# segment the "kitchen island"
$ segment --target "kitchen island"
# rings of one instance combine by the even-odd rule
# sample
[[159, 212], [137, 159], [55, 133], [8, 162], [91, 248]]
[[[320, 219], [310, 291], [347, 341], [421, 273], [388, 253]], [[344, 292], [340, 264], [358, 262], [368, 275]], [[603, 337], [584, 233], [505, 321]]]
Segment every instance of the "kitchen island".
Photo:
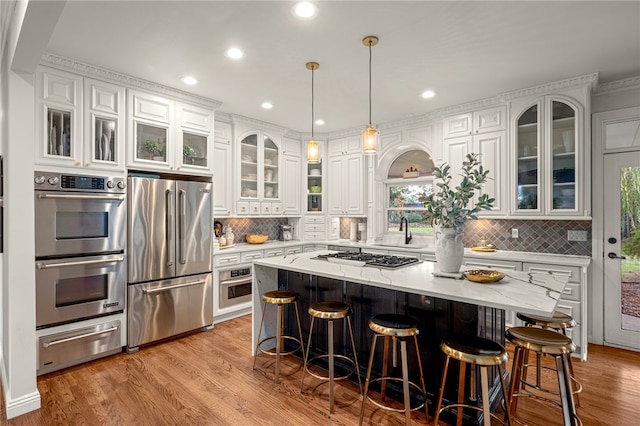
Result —
[[[508, 272], [502, 281], [491, 284], [480, 284], [461, 279], [456, 279], [434, 276], [435, 262], [422, 262], [393, 270], [337, 263], [317, 259], [318, 255], [332, 253], [326, 250], [257, 260], [254, 263], [253, 288], [253, 349], [255, 345], [262, 314], [262, 296], [265, 292], [279, 288], [297, 291], [301, 295], [300, 310], [304, 341], [308, 338], [309, 321], [307, 307], [319, 300], [337, 300], [351, 304], [353, 311], [352, 317], [358, 358], [362, 371], [366, 371], [366, 367], [372, 336], [367, 324], [370, 318], [378, 313], [395, 312], [411, 316], [418, 321], [421, 359], [423, 364], [430, 410], [434, 409], [433, 402], [438, 389], [443, 360], [439, 347], [440, 342], [447, 337], [480, 336], [504, 343], [504, 309], [542, 315], [551, 315], [554, 311], [568, 278], [545, 273]], [[268, 309], [262, 332], [263, 336], [275, 334], [275, 309]], [[326, 329], [318, 328], [317, 339], [313, 344], [319, 354], [325, 350]], [[491, 399], [494, 406], [499, 402], [497, 372], [493, 371]], [[286, 333], [297, 335], [293, 310], [287, 313]], [[344, 331], [341, 327], [336, 337], [338, 350], [348, 347]], [[456, 378], [451, 376], [453, 386], [449, 386], [445, 399], [456, 398]], [[475, 423], [478, 418], [466, 418], [468, 422]], [[373, 367], [381, 371], [381, 364]]]

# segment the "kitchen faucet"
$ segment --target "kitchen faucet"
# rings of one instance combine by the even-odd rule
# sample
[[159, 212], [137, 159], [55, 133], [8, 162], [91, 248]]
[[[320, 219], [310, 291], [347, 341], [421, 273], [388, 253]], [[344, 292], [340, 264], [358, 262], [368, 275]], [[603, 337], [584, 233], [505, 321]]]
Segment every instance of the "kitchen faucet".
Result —
[[400, 224], [399, 231], [402, 232], [403, 230], [403, 222], [406, 224], [405, 229], [405, 244], [409, 244], [412, 238], [412, 234], [409, 231], [409, 227], [407, 218], [403, 216], [401, 219]]

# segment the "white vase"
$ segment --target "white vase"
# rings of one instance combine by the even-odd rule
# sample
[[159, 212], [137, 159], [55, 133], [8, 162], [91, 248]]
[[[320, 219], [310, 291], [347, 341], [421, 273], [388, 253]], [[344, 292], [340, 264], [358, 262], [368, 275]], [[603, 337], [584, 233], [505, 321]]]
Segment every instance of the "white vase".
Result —
[[446, 228], [435, 226], [435, 253], [437, 265], [437, 269], [441, 272], [448, 273], [455, 273], [459, 272], [463, 259], [464, 252], [463, 239], [464, 233], [462, 229], [458, 229], [458, 232], [452, 228]]

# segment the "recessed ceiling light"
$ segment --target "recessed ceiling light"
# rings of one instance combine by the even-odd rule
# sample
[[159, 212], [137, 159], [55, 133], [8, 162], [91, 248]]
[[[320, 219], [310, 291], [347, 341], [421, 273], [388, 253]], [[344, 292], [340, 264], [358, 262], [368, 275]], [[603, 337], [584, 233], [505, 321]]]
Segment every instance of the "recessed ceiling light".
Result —
[[191, 76], [186, 76], [181, 79], [181, 80], [184, 84], [191, 85], [195, 85], [199, 82], [198, 81], [195, 77]]
[[321, 119], [319, 119], [315, 121], [315, 124], [318, 125], [324, 125], [325, 123], [325, 121]]
[[425, 99], [429, 99], [434, 97], [436, 93], [432, 90], [425, 90], [421, 95], [421, 97]]
[[316, 5], [311, 2], [303, 1], [304, 2], [299, 2], [295, 4], [293, 8], [293, 12], [295, 16], [301, 19], [306, 19], [304, 20], [313, 19], [317, 15], [318, 9]]
[[231, 59], [238, 60], [244, 57], [244, 53], [241, 49], [234, 47], [233, 47], [226, 50], [225, 53], [226, 56]]
[[271, 109], [273, 108], [273, 104], [269, 102], [263, 102], [261, 105], [263, 109]]

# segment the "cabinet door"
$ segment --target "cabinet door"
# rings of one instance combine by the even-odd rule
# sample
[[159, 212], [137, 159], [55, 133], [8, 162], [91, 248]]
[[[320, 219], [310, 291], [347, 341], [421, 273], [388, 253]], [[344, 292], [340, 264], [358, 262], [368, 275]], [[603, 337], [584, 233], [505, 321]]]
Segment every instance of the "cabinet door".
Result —
[[233, 192], [232, 181], [233, 172], [232, 151], [230, 141], [223, 140], [219, 142], [217, 140], [214, 144], [214, 158], [216, 159], [213, 180], [213, 207], [214, 217], [226, 217], [231, 216], [232, 196]]
[[242, 139], [239, 144], [240, 148], [240, 197], [251, 199], [258, 199], [258, 134], [251, 134]]
[[36, 72], [36, 94], [37, 98], [36, 121], [38, 127], [36, 141], [36, 158], [38, 163], [67, 167], [78, 167], [82, 166], [82, 95], [82, 77], [73, 74], [42, 67]]
[[174, 155], [174, 163], [178, 170], [187, 171], [198, 173], [210, 173], [212, 168], [212, 159], [210, 147], [211, 131], [211, 126], [213, 119], [213, 112], [209, 110], [188, 104], [178, 102], [176, 105], [176, 114], [179, 127]]
[[172, 101], [147, 93], [130, 90], [128, 96], [129, 111], [130, 117], [128, 135], [128, 166], [139, 167], [144, 169], [161, 170], [169, 171], [174, 169], [171, 161], [173, 141], [170, 126], [172, 115]]
[[547, 113], [550, 119], [549, 134], [549, 142], [551, 158], [548, 194], [547, 205], [550, 214], [559, 213], [578, 212], [577, 197], [579, 187], [577, 162], [578, 154], [576, 137], [577, 133], [577, 111], [569, 104], [555, 99], [547, 99]]
[[343, 158], [339, 156], [337, 157], [329, 157], [328, 161], [327, 174], [328, 187], [327, 202], [328, 212], [332, 215], [341, 216], [345, 214], [345, 210], [342, 201], [342, 192], [346, 190], [345, 179], [345, 174]]
[[343, 169], [346, 169], [346, 175], [347, 179], [345, 183], [342, 187], [343, 195], [343, 204], [348, 215], [364, 215], [364, 190], [363, 167], [363, 160], [361, 154], [352, 154], [344, 158], [344, 164]]
[[280, 178], [280, 167], [279, 169], [280, 155], [279, 148], [272, 139], [265, 135], [263, 138], [263, 181], [263, 190], [262, 194], [265, 199], [278, 199], [280, 196], [279, 186]]
[[[479, 193], [486, 194], [495, 199], [492, 209], [487, 211], [483, 210], [480, 214], [482, 217], [508, 213], [505, 188], [507, 183], [506, 176], [506, 157], [505, 153], [506, 147], [506, 132], [501, 131], [477, 135], [473, 137], [472, 149], [474, 153], [478, 153], [480, 161], [484, 169], [489, 171], [488, 179], [483, 185]], [[477, 202], [477, 196], [473, 199]]]
[[472, 127], [473, 123], [471, 113], [461, 114], [443, 118], [443, 138], [453, 138], [472, 134]]
[[542, 210], [540, 205], [541, 161], [540, 157], [541, 151], [540, 122], [541, 119], [540, 112], [542, 104], [539, 102], [530, 106], [516, 119], [515, 134], [515, 142], [517, 157], [516, 175], [515, 180], [517, 183], [515, 196], [516, 198], [514, 213], [519, 214], [527, 214], [538, 213]]
[[502, 106], [499, 107], [473, 112], [473, 131], [477, 134], [486, 132], [490, 132], [502, 130], [506, 130], [506, 107]]
[[287, 215], [301, 215], [301, 201], [302, 187], [301, 170], [300, 157], [287, 155], [283, 156], [282, 184], [284, 189], [281, 195], [283, 210], [282, 214]]
[[101, 169], [124, 171], [125, 167], [125, 137], [125, 89], [105, 82], [89, 79], [85, 79], [84, 89], [85, 95], [85, 138], [83, 159], [85, 167]]
[[472, 146], [472, 136], [467, 136], [448, 140], [445, 141], [445, 160], [452, 170], [452, 186], [456, 186], [460, 183], [462, 178], [459, 172], [467, 155], [471, 152]]

